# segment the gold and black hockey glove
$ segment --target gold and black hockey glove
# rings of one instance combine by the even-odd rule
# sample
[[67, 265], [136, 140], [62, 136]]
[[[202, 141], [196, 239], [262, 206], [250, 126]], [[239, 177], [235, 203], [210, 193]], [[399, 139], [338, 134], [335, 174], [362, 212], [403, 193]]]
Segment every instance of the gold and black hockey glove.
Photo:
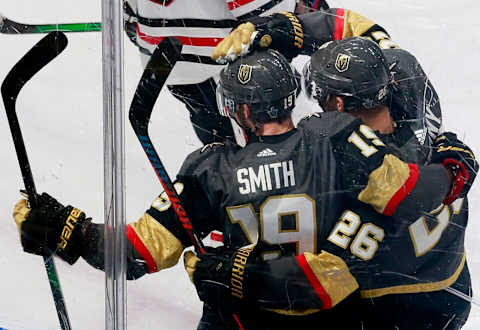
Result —
[[256, 259], [252, 254], [253, 247], [245, 247], [238, 249], [227, 248], [222, 246], [218, 248], [206, 248], [206, 254], [196, 256], [191, 250], [184, 253], [184, 263], [186, 270], [195, 286], [200, 299], [211, 307], [218, 310], [221, 317], [226, 321], [230, 321], [232, 313], [240, 312], [250, 299], [249, 292], [253, 292], [253, 284], [249, 277], [249, 265]]
[[451, 179], [451, 183], [450, 190], [444, 200], [444, 204], [450, 204], [458, 198], [465, 197], [474, 181], [479, 167], [474, 155], [470, 148], [457, 138], [456, 134], [450, 132], [446, 132], [438, 136], [432, 145], [433, 151], [432, 149], [431, 162], [434, 163], [440, 163], [444, 165], [449, 172]]
[[211, 57], [219, 63], [223, 64], [234, 61], [238, 57], [246, 54], [257, 47], [265, 48], [269, 47], [280, 52], [290, 61], [298, 55], [303, 46], [304, 38], [303, 28], [301, 22], [295, 14], [288, 12], [282, 12], [264, 17], [259, 16], [241, 24], [236, 28], [216, 46]]
[[91, 219], [86, 217], [84, 213], [78, 209], [71, 206], [64, 206], [48, 194], [44, 193], [38, 196], [38, 205], [33, 208], [29, 207], [27, 200], [21, 199], [14, 207], [13, 215], [18, 227], [20, 234], [22, 246], [25, 252], [44, 256], [48, 256], [54, 253], [70, 264], [76, 263], [81, 254], [81, 250]]

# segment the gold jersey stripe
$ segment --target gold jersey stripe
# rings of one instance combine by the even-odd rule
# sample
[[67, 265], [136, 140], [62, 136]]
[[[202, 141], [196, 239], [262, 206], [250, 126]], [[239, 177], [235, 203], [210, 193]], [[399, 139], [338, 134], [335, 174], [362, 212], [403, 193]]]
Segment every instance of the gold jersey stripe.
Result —
[[283, 315], [298, 316], [302, 316], [312, 314], [321, 311], [321, 309], [314, 309], [298, 310], [276, 309], [268, 308], [264, 308], [265, 310], [279, 314]]
[[410, 169], [407, 163], [402, 161], [394, 155], [388, 154], [384, 157], [382, 165], [370, 173], [368, 182], [366, 187], [362, 190], [357, 199], [374, 207], [376, 211], [383, 214], [385, 208], [397, 192], [403, 186], [410, 176]]
[[177, 264], [180, 257], [183, 251], [183, 247], [180, 241], [162, 225], [146, 212], [137, 222], [130, 224], [130, 225], [149, 252], [153, 258], [159, 270], [171, 267]]
[[380, 297], [389, 294], [401, 294], [412, 293], [429, 292], [442, 290], [448, 287], [454, 283], [458, 278], [465, 264], [466, 256], [464, 252], [461, 262], [458, 267], [452, 276], [444, 280], [436, 282], [424, 283], [405, 285], [396, 286], [384, 288], [375, 289], [367, 290], [361, 290], [360, 293], [362, 298], [371, 298]]
[[314, 254], [308, 252], [304, 253], [306, 259], [310, 267], [329, 296], [332, 302], [332, 307], [336, 305], [359, 287], [357, 282], [350, 272], [344, 260], [339, 257], [324, 251], [319, 254]]
[[344, 23], [343, 38], [358, 36], [362, 35], [371, 28], [375, 24], [372, 20], [368, 19], [357, 13], [350, 10], [345, 10], [344, 19]]

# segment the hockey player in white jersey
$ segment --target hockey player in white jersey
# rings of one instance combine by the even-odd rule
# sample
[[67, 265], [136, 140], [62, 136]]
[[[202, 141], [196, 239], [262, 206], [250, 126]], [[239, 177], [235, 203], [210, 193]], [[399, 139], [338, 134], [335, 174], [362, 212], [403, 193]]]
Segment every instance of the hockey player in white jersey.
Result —
[[[183, 44], [182, 54], [167, 82], [169, 89], [175, 97], [184, 103], [190, 113], [190, 118], [195, 131], [201, 142], [205, 144], [217, 141], [222, 141], [226, 138], [235, 139], [235, 134], [230, 120], [218, 114], [215, 98], [216, 83], [220, 70], [224, 67], [210, 58], [214, 48], [238, 23], [260, 15], [269, 15], [273, 13], [284, 11], [303, 13], [328, 8], [325, 0], [181, 0], [124, 0], [125, 28], [130, 40], [140, 49], [142, 62], [145, 66], [156, 45], [166, 37], [175, 35]], [[238, 143], [242, 144], [242, 136], [240, 132], [236, 138]]]

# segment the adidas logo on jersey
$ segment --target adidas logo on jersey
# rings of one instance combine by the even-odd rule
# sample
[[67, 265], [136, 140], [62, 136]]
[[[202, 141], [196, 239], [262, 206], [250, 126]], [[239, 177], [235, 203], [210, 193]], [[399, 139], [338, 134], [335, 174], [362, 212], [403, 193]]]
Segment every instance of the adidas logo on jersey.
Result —
[[274, 151], [268, 148], [267, 148], [263, 150], [258, 153], [257, 152], [257, 157], [262, 157], [273, 156], [278, 155]]

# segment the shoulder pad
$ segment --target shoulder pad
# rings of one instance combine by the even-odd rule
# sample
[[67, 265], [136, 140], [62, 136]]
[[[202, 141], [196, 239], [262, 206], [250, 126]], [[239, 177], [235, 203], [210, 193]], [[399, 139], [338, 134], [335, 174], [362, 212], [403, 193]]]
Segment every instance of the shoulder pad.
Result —
[[189, 154], [186, 158], [179, 173], [183, 174], [192, 173], [196, 170], [202, 167], [207, 167], [213, 162], [217, 159], [223, 157], [224, 153], [230, 151], [230, 147], [232, 147], [232, 144], [226, 143], [215, 142], [213, 143], [207, 144]]
[[331, 136], [341, 131], [348, 126], [354, 121], [358, 119], [348, 114], [341, 112], [331, 111], [333, 112], [317, 112], [310, 114], [306, 116], [301, 119], [297, 126], [304, 129], [309, 130], [313, 130], [318, 132], [322, 132], [326, 136]]
[[202, 153], [209, 150], [215, 151], [218, 147], [223, 146], [226, 144], [224, 143], [218, 142], [214, 142], [205, 145], [200, 149], [200, 153]]

